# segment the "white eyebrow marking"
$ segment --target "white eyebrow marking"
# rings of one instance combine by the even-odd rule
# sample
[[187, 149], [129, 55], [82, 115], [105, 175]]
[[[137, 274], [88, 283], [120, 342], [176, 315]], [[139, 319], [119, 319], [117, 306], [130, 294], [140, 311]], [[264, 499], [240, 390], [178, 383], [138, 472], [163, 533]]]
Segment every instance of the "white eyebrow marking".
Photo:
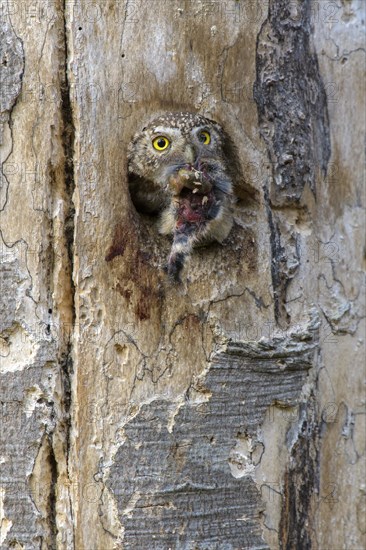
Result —
[[167, 128], [167, 126], [157, 126], [153, 128], [153, 132], [156, 134], [161, 133], [163, 134], [166, 133], [170, 134], [179, 133], [179, 129], [177, 128], [170, 128], [172, 127]]

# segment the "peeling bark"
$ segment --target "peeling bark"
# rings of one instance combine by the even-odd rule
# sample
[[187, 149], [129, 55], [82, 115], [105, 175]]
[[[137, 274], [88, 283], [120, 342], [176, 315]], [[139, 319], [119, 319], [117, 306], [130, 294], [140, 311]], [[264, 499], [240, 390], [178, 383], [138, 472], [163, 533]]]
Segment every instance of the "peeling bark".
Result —
[[[107, 486], [117, 500], [120, 520], [124, 530], [124, 544], [126, 548], [153, 547], [156, 539], [156, 547], [203, 547], [208, 544], [222, 548], [268, 548], [261, 536], [259, 517], [261, 506], [258, 491], [250, 475], [251, 458], [236, 453], [235, 458], [229, 459], [237, 438], [258, 440], [260, 427], [269, 406], [275, 401], [289, 407], [298, 397], [312, 363], [313, 350], [317, 343], [312, 341], [311, 333], [294, 335], [292, 342], [279, 339], [255, 345], [233, 344], [213, 358], [209, 371], [189, 388], [186, 396], [177, 403], [166, 401], [154, 401], [142, 406], [138, 414], [125, 424], [124, 435], [125, 441], [117, 451]], [[257, 440], [256, 446], [266, 443]]]

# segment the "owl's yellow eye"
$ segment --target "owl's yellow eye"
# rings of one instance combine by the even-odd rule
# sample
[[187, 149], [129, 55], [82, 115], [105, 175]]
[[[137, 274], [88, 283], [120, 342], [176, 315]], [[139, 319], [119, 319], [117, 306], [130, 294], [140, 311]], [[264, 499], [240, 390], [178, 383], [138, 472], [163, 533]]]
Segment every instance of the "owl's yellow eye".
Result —
[[152, 143], [155, 150], [156, 149], [158, 151], [163, 151], [169, 146], [170, 142], [166, 137], [162, 136], [159, 136], [155, 138]]
[[202, 131], [198, 134], [198, 138], [203, 144], [207, 145], [210, 143], [211, 139], [210, 133], [206, 131]]

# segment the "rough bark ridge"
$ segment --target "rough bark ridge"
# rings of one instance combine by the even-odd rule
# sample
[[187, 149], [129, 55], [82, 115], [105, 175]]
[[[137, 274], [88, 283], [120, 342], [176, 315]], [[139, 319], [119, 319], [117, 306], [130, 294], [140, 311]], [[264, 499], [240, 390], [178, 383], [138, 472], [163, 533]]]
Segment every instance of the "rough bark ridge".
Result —
[[71, 262], [67, 250], [73, 235], [67, 235], [68, 220], [72, 218], [69, 162], [72, 158], [66, 112], [69, 95], [65, 65], [66, 60], [63, 5], [60, 0], [49, 5], [1, 2], [0, 33], [1, 128], [1, 280], [1, 390], [1, 475], [0, 479], [1, 511], [0, 543], [2, 548], [55, 548], [61, 544], [71, 548], [73, 539], [67, 466], [69, 414], [70, 337], [72, 330]]
[[268, 18], [263, 25], [258, 36], [256, 65], [257, 75], [254, 94], [258, 107], [261, 134], [268, 147], [272, 168], [271, 204], [282, 206], [299, 202], [305, 185], [309, 185], [312, 191], [316, 193], [316, 180], [319, 170], [326, 175], [330, 152], [330, 142], [328, 116], [325, 88], [319, 70], [317, 56], [311, 45], [311, 2], [287, 2], [283, 0], [270, 0]]
[[290, 322], [285, 308], [286, 292], [289, 281], [294, 277], [299, 263], [298, 238], [294, 232], [286, 237], [281, 235], [280, 218], [273, 210], [273, 206], [280, 208], [299, 203], [306, 185], [316, 194], [316, 182], [319, 172], [326, 174], [330, 153], [330, 143], [327, 106], [324, 84], [320, 75], [317, 58], [310, 43], [311, 29], [311, 2], [289, 3], [284, 0], [272, 0], [269, 4], [268, 18], [263, 25], [258, 36], [256, 66], [257, 74], [254, 89], [254, 94], [258, 107], [260, 131], [267, 145], [271, 165], [272, 177], [264, 195], [267, 206], [269, 227], [271, 232], [272, 280], [274, 290], [276, 319], [283, 323]]
[[[256, 66], [257, 70], [254, 94], [258, 108], [258, 114], [261, 135], [266, 143], [271, 164], [272, 178], [265, 183], [264, 196], [268, 218], [271, 248], [271, 268], [274, 297], [275, 318], [283, 326], [288, 326], [292, 320], [286, 307], [288, 284], [295, 277], [301, 261], [301, 234], [291, 223], [292, 213], [287, 213], [289, 206], [299, 207], [306, 184], [316, 197], [316, 186], [319, 174], [325, 176], [330, 155], [330, 136], [325, 88], [319, 70], [317, 56], [311, 44], [311, 2], [297, 2], [289, 3], [283, 0], [271, 0], [267, 17], [258, 36]], [[315, 410], [316, 400], [310, 399], [301, 408], [298, 440], [291, 452], [291, 460], [284, 477], [283, 504], [279, 538], [281, 548], [310, 548], [313, 529], [311, 519], [311, 504], [313, 497], [319, 490], [317, 439], [317, 421]], [[301, 208], [309, 211], [306, 202], [302, 199]]]
[[[26, 549], [40, 548], [114, 550], [121, 548], [233, 549], [358, 548], [365, 546], [363, 471], [365, 413], [361, 390], [364, 316], [362, 266], [364, 249], [362, 171], [364, 122], [360, 117], [365, 95], [362, 73], [365, 50], [360, 45], [364, 30], [364, 0], [247, 2], [234, 0], [155, 0], [153, 11], [150, 2], [124, 0], [0, 2], [1, 247], [0, 398], [0, 547]], [[187, 110], [201, 113], [221, 123], [238, 152], [231, 167], [236, 176], [235, 226], [225, 244], [195, 250], [183, 274], [184, 283], [180, 288], [168, 282], [163, 267], [171, 242], [157, 233], [154, 219], [137, 214], [128, 195], [126, 152], [129, 140], [144, 119], [168, 110]]]
[[8, 21], [2, 17], [0, 27], [0, 42], [1, 46], [0, 71], [0, 87], [1, 91], [0, 100], [0, 145], [3, 141], [3, 126], [7, 121], [11, 110], [20, 92], [22, 79], [24, 68], [24, 53], [21, 40], [15, 33]]

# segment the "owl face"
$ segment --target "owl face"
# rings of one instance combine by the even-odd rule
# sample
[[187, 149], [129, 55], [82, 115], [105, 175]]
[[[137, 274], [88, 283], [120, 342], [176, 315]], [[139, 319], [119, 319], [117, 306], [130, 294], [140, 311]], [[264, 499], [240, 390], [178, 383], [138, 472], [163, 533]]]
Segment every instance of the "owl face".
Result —
[[128, 153], [129, 171], [164, 187], [169, 177], [183, 168], [200, 170], [202, 165], [208, 161], [222, 155], [223, 132], [220, 126], [215, 122], [202, 116], [190, 113], [168, 113], [163, 116], [156, 118], [135, 135], [129, 146]]

